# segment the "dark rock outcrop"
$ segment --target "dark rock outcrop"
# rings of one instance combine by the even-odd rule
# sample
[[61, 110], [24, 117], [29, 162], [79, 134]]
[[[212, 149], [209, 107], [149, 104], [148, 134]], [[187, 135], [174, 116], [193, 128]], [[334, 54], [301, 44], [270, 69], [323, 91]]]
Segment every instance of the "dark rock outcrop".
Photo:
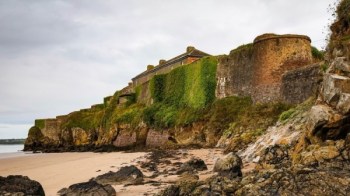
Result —
[[193, 158], [188, 161], [182, 164], [179, 169], [177, 173], [177, 174], [181, 174], [186, 172], [191, 173], [193, 173], [199, 171], [207, 170], [207, 167], [205, 163], [202, 159], [197, 158]]
[[98, 183], [95, 181], [91, 180], [91, 181], [80, 183], [74, 184], [66, 188], [61, 189], [58, 193], [61, 196], [92, 196], [97, 195], [104, 196], [114, 196], [116, 195], [116, 191], [114, 189], [111, 185], [102, 185]]
[[116, 172], [111, 172], [113, 171], [108, 172], [108, 173], [97, 176], [94, 180], [99, 183], [104, 185], [107, 184], [138, 184], [142, 182], [143, 180], [143, 173], [136, 167], [132, 165], [131, 166], [127, 166], [120, 168], [120, 170]]
[[32, 180], [25, 176], [17, 175], [11, 175], [7, 177], [1, 177], [0, 175], [0, 195], [16, 195], [20, 196], [24, 195], [43, 196], [45, 195], [43, 188], [39, 182]]

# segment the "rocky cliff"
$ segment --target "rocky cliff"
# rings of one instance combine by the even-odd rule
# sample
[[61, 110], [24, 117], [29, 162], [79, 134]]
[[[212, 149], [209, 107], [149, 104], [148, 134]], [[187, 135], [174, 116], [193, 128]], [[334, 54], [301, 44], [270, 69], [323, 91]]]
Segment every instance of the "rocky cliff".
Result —
[[316, 63], [310, 45], [310, 39], [306, 36], [265, 34], [256, 38], [253, 44], [244, 45], [232, 51], [229, 55], [211, 56], [202, 58], [194, 62], [172, 69], [169, 73], [154, 75], [146, 82], [138, 85], [131, 83], [126, 87], [111, 96], [104, 98], [104, 103], [94, 105], [90, 108], [84, 109], [50, 119], [37, 119], [34, 126], [30, 129], [25, 145], [25, 150], [58, 151], [73, 151], [110, 150], [143, 148], [174, 148], [186, 146], [206, 146], [211, 147], [218, 145], [223, 147], [234, 146], [240, 142], [241, 147], [254, 141], [279, 119], [279, 115], [290, 108], [317, 94], [323, 73], [320, 68], [321, 63]]

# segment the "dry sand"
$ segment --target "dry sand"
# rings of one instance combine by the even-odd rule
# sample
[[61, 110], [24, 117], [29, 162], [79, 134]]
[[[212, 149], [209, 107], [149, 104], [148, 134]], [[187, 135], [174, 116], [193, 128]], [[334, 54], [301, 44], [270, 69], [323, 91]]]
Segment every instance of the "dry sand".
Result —
[[[57, 191], [62, 188], [67, 187], [73, 184], [87, 181], [93, 177], [112, 171], [117, 171], [120, 167], [133, 164], [140, 168], [139, 163], [146, 160], [145, 155], [148, 154], [143, 152], [129, 153], [120, 152], [106, 153], [95, 153], [86, 152], [82, 153], [61, 153], [35, 154], [17, 157], [0, 157], [0, 176], [15, 175], [24, 175], [41, 183], [45, 191], [46, 195], [57, 195]], [[174, 182], [179, 177], [176, 175], [162, 175], [151, 180], [160, 182], [160, 185], [148, 184], [133, 186], [128, 186], [124, 187], [123, 185], [114, 186], [118, 195], [145, 195], [154, 193]], [[171, 160], [171, 162], [183, 162], [193, 157], [197, 157], [204, 160], [208, 167], [208, 171], [199, 172], [200, 179], [204, 179], [212, 175], [212, 169], [215, 160], [222, 156], [222, 151], [218, 149], [201, 149], [197, 150], [180, 150], [180, 152], [186, 155], [176, 160]], [[150, 176], [153, 174], [147, 170], [141, 169], [145, 176]], [[168, 165], [159, 165], [159, 170], [169, 169]]]

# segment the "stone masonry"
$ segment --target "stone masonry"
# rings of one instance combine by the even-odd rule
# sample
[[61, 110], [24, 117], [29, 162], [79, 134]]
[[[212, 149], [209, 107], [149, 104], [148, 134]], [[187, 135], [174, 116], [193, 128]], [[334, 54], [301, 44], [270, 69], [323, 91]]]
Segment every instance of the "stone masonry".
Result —
[[221, 56], [219, 57], [219, 61], [217, 75], [217, 85], [216, 96], [219, 98], [230, 96], [251, 96], [254, 102], [284, 101], [281, 91], [282, 77], [287, 71], [291, 71], [309, 64], [312, 62], [311, 47], [311, 41], [309, 37], [301, 35], [286, 35], [264, 34], [256, 38], [253, 44], [244, 45], [232, 51], [229, 55]]

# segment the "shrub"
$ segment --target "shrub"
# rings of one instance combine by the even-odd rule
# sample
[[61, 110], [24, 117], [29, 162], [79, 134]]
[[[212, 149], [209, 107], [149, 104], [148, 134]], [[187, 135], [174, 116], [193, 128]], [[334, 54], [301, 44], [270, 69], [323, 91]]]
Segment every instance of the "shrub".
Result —
[[324, 53], [323, 51], [319, 51], [316, 47], [312, 46], [311, 49], [312, 55], [314, 59], [320, 60], [324, 60]]

